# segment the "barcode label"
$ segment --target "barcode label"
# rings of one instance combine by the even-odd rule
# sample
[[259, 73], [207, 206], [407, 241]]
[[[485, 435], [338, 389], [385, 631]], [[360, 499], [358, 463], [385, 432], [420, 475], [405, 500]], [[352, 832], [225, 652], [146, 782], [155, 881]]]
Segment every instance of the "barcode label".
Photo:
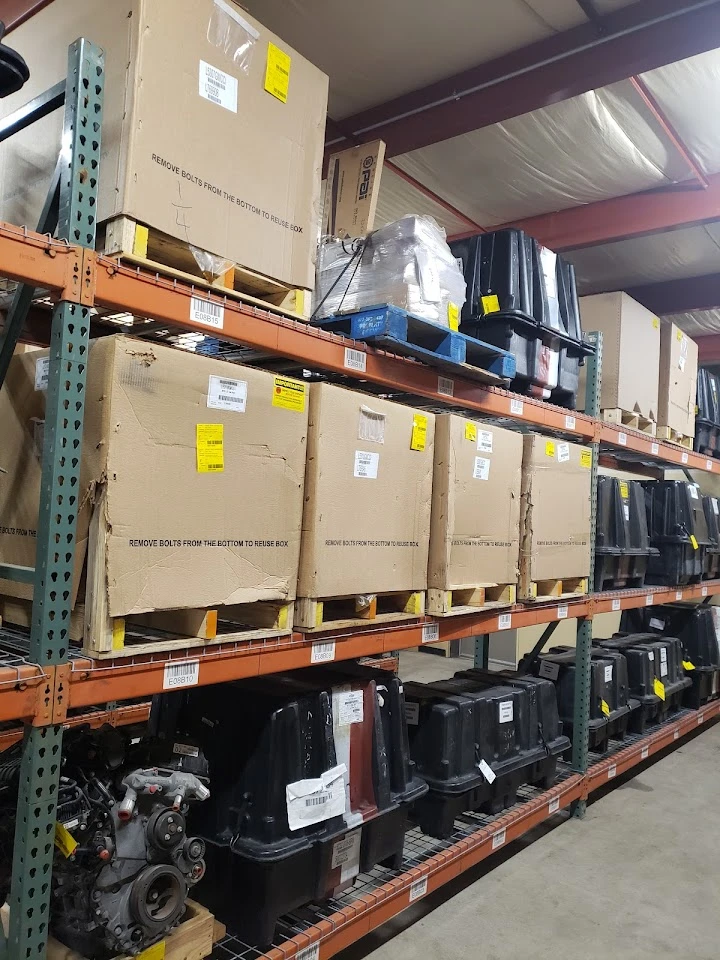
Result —
[[555, 813], [559, 811], [560, 807], [560, 798], [556, 798], [548, 803], [548, 812], [550, 815]]
[[319, 960], [319, 952], [320, 948], [319, 944], [312, 944], [314, 945], [304, 948], [296, 953], [296, 960]]
[[713, 467], [713, 461], [708, 459], [706, 461], [706, 470], [708, 471], [712, 471]]
[[363, 351], [350, 348], [345, 348], [344, 363], [345, 368], [361, 372], [366, 372], [367, 356]]
[[649, 747], [647, 746], [642, 749], [641, 754], [641, 759], [644, 760], [648, 758], [649, 756]]
[[682, 600], [683, 598], [683, 592], [682, 590], [678, 590], [677, 592], [676, 590], [675, 597], [676, 601]]
[[613, 764], [609, 767], [608, 772], [608, 780], [615, 778], [617, 774], [617, 766]]
[[681, 460], [683, 464], [687, 464], [689, 459], [688, 453], [684, 452], [681, 456]]
[[449, 397], [454, 397], [454, 380], [440, 376], [438, 378], [438, 385], [437, 390], [438, 394]]
[[428, 623], [422, 625], [422, 643], [438, 642], [440, 638], [439, 633], [439, 623]]
[[557, 619], [564, 619], [568, 617], [568, 609], [569, 611], [568, 605], [562, 605], [557, 607]]
[[613, 599], [612, 602], [612, 611], [617, 611], [621, 610], [621, 603], [620, 599]]
[[34, 388], [37, 391], [47, 390], [49, 378], [49, 356], [37, 360], [35, 365]]
[[492, 848], [493, 850], [497, 849], [501, 846], [506, 842], [506, 829], [504, 828], [493, 835], [492, 842]]
[[238, 79], [212, 66], [200, 59], [199, 74], [199, 95], [205, 99], [222, 107], [237, 114], [238, 92]]
[[697, 720], [697, 724], [700, 725], [704, 722], [704, 714], [699, 714]]
[[335, 661], [335, 641], [317, 642], [313, 643], [311, 651], [311, 664]]
[[709, 587], [705, 586], [701, 588], [701, 595], [705, 598], [708, 594], [708, 588]]
[[170, 662], [166, 664], [164, 670], [163, 689], [165, 690], [188, 686], [197, 685], [199, 680], [199, 660], [190, 660], [178, 662]]
[[190, 302], [190, 320], [203, 325], [211, 327], [215, 329], [223, 329], [224, 321], [224, 305], [195, 296], [192, 296]]
[[510, 413], [514, 415], [522, 415], [524, 408], [524, 404], [522, 400], [512, 399], [510, 402]]
[[427, 877], [424, 877], [412, 883], [409, 892], [409, 902], [411, 903], [427, 894], [428, 882]]
[[627, 435], [624, 433], [619, 433], [618, 436], [618, 444], [623, 446], [627, 445]]
[[321, 806], [325, 804], [330, 800], [330, 795], [326, 793], [325, 795], [321, 795], [305, 798], [305, 808], [312, 807]]
[[659, 444], [657, 443], [652, 443], [651, 446], [651, 454], [654, 455], [658, 455], [659, 453]]
[[574, 430], [576, 426], [576, 417], [568, 415], [565, 418], [565, 425], [566, 429]]
[[675, 729], [673, 735], [673, 739], [675, 740], [679, 739], [679, 735], [680, 736], [679, 730]]
[[511, 628], [512, 616], [511, 614], [501, 614], [498, 619], [498, 631], [509, 629]]
[[645, 605], [650, 607], [653, 603], [653, 599], [654, 599], [652, 594], [647, 594], [645, 600]]
[[209, 378], [207, 400], [207, 407], [245, 413], [247, 397], [248, 382], [239, 380], [230, 380], [211, 375]]

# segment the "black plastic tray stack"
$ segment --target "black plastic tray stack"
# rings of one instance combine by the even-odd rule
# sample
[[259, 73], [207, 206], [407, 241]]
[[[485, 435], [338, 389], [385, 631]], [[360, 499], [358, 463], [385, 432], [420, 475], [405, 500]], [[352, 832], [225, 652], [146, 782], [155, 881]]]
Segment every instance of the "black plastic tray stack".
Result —
[[424, 684], [407, 682], [405, 689], [411, 755], [417, 765], [418, 773], [428, 784], [429, 792], [415, 803], [413, 815], [423, 831], [431, 836], [443, 838], [451, 835], [455, 818], [466, 811], [498, 812], [515, 804], [518, 788], [524, 784], [539, 784], [546, 788], [554, 783], [558, 758], [570, 748], [570, 740], [562, 734], [552, 684], [535, 678], [518, 679], [469, 670], [448, 680]]
[[[278, 917], [311, 901], [324, 899], [352, 885], [355, 876], [381, 863], [400, 868], [410, 805], [428, 789], [415, 775], [409, 756], [402, 685], [398, 678], [384, 672], [350, 665], [347, 670], [316, 669], [195, 689], [185, 694], [161, 695], [154, 703], [150, 730], [165, 747], [168, 761], [179, 750], [180, 763], [194, 752], [207, 759], [211, 796], [190, 827], [207, 842], [207, 873], [192, 894], [238, 937], [263, 946], [272, 942]], [[341, 780], [335, 774], [344, 767]]]
[[644, 491], [641, 482], [620, 480], [616, 478], [601, 476], [598, 481], [596, 554], [594, 580], [595, 591], [612, 589], [639, 588], [644, 586], [650, 555], [656, 556], [658, 551], [649, 544]]
[[698, 368], [694, 449], [708, 456], [720, 456], [720, 382], [717, 376], [704, 368]]
[[649, 557], [646, 582], [650, 584], [672, 586], [700, 582], [704, 573], [705, 553], [710, 543], [701, 494], [697, 485], [682, 481], [661, 480], [644, 483], [648, 531], [651, 545], [659, 552]]
[[594, 349], [583, 341], [574, 269], [558, 255], [553, 278], [546, 278], [543, 269], [543, 249], [538, 242], [517, 229], [507, 229], [479, 235], [450, 244], [453, 255], [462, 262], [467, 288], [467, 297], [462, 313], [462, 332], [511, 352], [516, 358], [516, 377], [513, 390], [532, 394], [575, 410], [578, 387], [579, 367]]
[[719, 518], [720, 508], [717, 497], [703, 496], [703, 505], [708, 534], [709, 543], [706, 549], [703, 575], [703, 579], [717, 579], [720, 575], [720, 522]]

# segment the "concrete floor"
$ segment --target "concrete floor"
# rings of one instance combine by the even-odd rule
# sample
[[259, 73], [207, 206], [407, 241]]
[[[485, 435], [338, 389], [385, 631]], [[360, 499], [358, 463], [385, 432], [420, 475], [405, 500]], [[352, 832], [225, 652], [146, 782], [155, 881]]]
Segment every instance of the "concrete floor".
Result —
[[[589, 805], [583, 822], [557, 815], [548, 826], [508, 847], [502, 858], [493, 859], [424, 900], [341, 955], [342, 960], [481, 960], [665, 960], [718, 960], [720, 952], [720, 724], [716, 724], [625, 779]], [[402, 658], [400, 672], [404, 679], [431, 679], [450, 675], [468, 663], [414, 652]]]

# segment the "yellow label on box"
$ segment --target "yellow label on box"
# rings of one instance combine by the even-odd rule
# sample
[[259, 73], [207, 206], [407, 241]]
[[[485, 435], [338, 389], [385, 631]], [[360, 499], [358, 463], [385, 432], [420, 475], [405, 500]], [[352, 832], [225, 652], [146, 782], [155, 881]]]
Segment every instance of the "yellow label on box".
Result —
[[282, 102], [287, 103], [291, 63], [291, 57], [271, 42], [268, 45], [267, 61], [264, 86], [265, 90]]
[[659, 329], [660, 323], [658, 318], [654, 317], [652, 322], [654, 330], [655, 329]]
[[546, 456], [554, 458], [555, 456], [555, 443], [552, 441], [546, 441], [545, 448], [545, 452]]
[[289, 378], [275, 376], [274, 380], [272, 404], [274, 406], [299, 412], [304, 412], [305, 408], [306, 390], [306, 385], [300, 381]]
[[483, 296], [482, 295], [481, 300], [484, 314], [489, 314], [501, 311], [500, 310], [499, 297], [495, 294]]
[[665, 687], [661, 680], [655, 677], [653, 685], [654, 693], [663, 701], [665, 701]]
[[610, 709], [608, 703], [603, 699], [601, 702], [601, 708], [603, 715], [607, 717], [610, 713]]
[[582, 449], [580, 456], [580, 463], [582, 467], [590, 469], [592, 465], [592, 452], [586, 449]]
[[428, 421], [427, 415], [415, 414], [413, 417], [413, 423], [410, 448], [416, 451], [423, 451], [426, 446], [427, 425]]
[[690, 537], [690, 541], [694, 550], [698, 550], [698, 542], [695, 536], [691, 534]]
[[214, 472], [224, 472], [223, 424], [196, 424], [196, 440], [197, 472], [205, 473]]
[[136, 960], [164, 960], [166, 953], [166, 943], [164, 940], [149, 947], [136, 956]]
[[477, 424], [470, 422], [465, 422], [465, 439], [473, 442], [477, 442]]
[[124, 618], [115, 618], [112, 622], [112, 650], [121, 650], [124, 648], [125, 630], [125, 622]]
[[628, 499], [629, 495], [629, 491], [627, 482], [621, 480], [619, 486], [621, 497], [624, 499]]
[[695, 666], [692, 662], [688, 660], [684, 660], [682, 663], [683, 666], [686, 671], [690, 671], [695, 670]]
[[676, 335], [676, 337], [678, 341], [682, 341], [683, 337], [683, 333], [682, 330], [678, 329]]
[[55, 827], [54, 843], [58, 850], [62, 853], [64, 857], [69, 858], [74, 852], [78, 845], [78, 843], [63, 824], [56, 822]]
[[447, 310], [447, 315], [449, 328], [454, 331], [458, 331], [459, 325], [459, 309], [457, 304], [453, 303], [448, 303]]

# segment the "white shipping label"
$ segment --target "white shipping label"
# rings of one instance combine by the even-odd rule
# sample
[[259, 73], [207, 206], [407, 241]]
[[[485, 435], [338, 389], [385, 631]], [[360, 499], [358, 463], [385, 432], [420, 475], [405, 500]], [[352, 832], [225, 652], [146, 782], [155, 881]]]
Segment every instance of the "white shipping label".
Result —
[[629, 521], [630, 519], [630, 511], [629, 504], [623, 503], [623, 509], [625, 520]]
[[682, 356], [680, 356], [678, 360], [678, 367], [681, 372], [684, 372], [686, 361], [686, 357]]
[[566, 619], [568, 616], [569, 609], [568, 605], [560, 605], [557, 609], [557, 619]]
[[405, 702], [405, 717], [407, 725], [419, 725], [419, 712], [420, 706], [418, 702]]
[[200, 59], [199, 72], [199, 96], [232, 112], [237, 113], [238, 101], [238, 80], [234, 77]]
[[661, 646], [660, 651], [660, 657], [661, 663], [667, 663], [667, 648]]
[[654, 653], [655, 652], [651, 650], [649, 651], [648, 652], [648, 658], [650, 662], [654, 662], [655, 657]]
[[189, 316], [190, 320], [203, 325], [217, 329], [223, 329], [224, 321], [224, 305], [195, 296], [191, 296]]
[[499, 702], [499, 723], [511, 722], [513, 719], [513, 701], [511, 700]]
[[503, 614], [498, 617], [498, 631], [506, 630], [511, 628], [512, 618], [512, 614]]
[[364, 713], [363, 690], [353, 691], [340, 692], [337, 697], [338, 709], [338, 720], [340, 725], [349, 725], [363, 722]]
[[172, 752], [177, 755], [193, 757], [199, 757], [199, 748], [188, 744], [180, 743], [174, 743]]
[[501, 846], [506, 842], [506, 829], [504, 828], [493, 835], [492, 842], [492, 848], [493, 850], [497, 849]]
[[438, 384], [437, 391], [441, 396], [454, 397], [454, 380], [442, 376], [438, 376]]
[[354, 473], [354, 477], [359, 478], [377, 479], [379, 463], [379, 453], [368, 452], [364, 451], [355, 451]]
[[209, 379], [207, 399], [207, 406], [212, 408], [228, 410], [239, 412], [245, 412], [246, 408], [248, 385], [247, 381], [228, 379], [210, 375]]
[[328, 641], [326, 642], [316, 642], [312, 644], [310, 663], [312, 664], [330, 662], [334, 661], [335, 657], [335, 641]]
[[492, 784], [496, 778], [496, 775], [488, 763], [482, 758], [478, 766], [479, 769], [486, 781], [490, 784]]
[[548, 813], [551, 815], [559, 811], [560, 807], [560, 798], [555, 798], [549, 802], [548, 807]]
[[522, 400], [512, 399], [510, 402], [510, 413], [514, 415], [522, 415], [523, 413], [524, 405]]
[[482, 452], [486, 452], [491, 453], [493, 449], [493, 433], [489, 431], [478, 430], [477, 449]]
[[47, 390], [48, 386], [49, 370], [49, 356], [47, 357], [39, 358], [36, 362], [35, 367], [34, 388], [36, 391]]
[[698, 499], [698, 490], [697, 485], [693, 484], [688, 484], [688, 489], [692, 498], [694, 499]]
[[489, 478], [490, 466], [491, 462], [489, 459], [480, 457], [475, 457], [474, 461], [473, 476], [474, 479], [483, 480], [487, 481]]
[[566, 415], [565, 420], [565, 425], [566, 429], [574, 430], [576, 426], [576, 419], [574, 416]]
[[660, 631], [664, 630], [665, 625], [664, 621], [654, 617], [649, 619], [649, 627], [652, 629], [660, 630]]
[[604, 669], [604, 678], [606, 683], [612, 682], [613, 676], [613, 669], [612, 665], [606, 665]]
[[619, 433], [618, 436], [618, 444], [621, 445], [626, 446], [627, 444], [627, 435], [624, 433]]
[[440, 638], [439, 631], [439, 623], [427, 623], [422, 625], [422, 633], [421, 642], [423, 643], [438, 642]]
[[409, 892], [409, 902], [411, 903], [427, 894], [428, 884], [427, 876], [420, 879], [412, 883]]
[[539, 676], [550, 680], [555, 681], [558, 677], [560, 668], [558, 663], [544, 659], [541, 659], [539, 667]]
[[199, 660], [187, 660], [189, 661], [169, 662], [164, 666], [163, 689], [168, 690], [183, 687], [197, 685], [199, 680]]
[[661, 677], [664, 677], [668, 675], [668, 669], [667, 662], [661, 662], [660, 667], [660, 673]]
[[651, 444], [651, 455], [658, 455], [659, 453], [659, 444], [655, 442]]
[[557, 458], [559, 463], [568, 462], [570, 459], [570, 451], [569, 444], [565, 443], [558, 443], [557, 448]]
[[619, 599], [613, 599], [612, 602], [612, 611], [620, 611], [621, 609], [621, 600]]
[[301, 780], [286, 785], [286, 801], [289, 829], [292, 831], [345, 814], [346, 807], [345, 776], [347, 769], [345, 764], [340, 764], [323, 773], [319, 778]]
[[687, 464], [689, 459], [689, 456], [687, 452], [683, 452], [681, 456], [681, 461], [683, 464]]
[[345, 368], [361, 372], [366, 372], [367, 356], [365, 352], [355, 349], [349, 348], [345, 348], [344, 364]]
[[331, 869], [341, 868], [341, 884], [358, 875], [359, 869], [361, 838], [361, 830], [359, 829], [347, 835], [333, 844], [331, 864]]

